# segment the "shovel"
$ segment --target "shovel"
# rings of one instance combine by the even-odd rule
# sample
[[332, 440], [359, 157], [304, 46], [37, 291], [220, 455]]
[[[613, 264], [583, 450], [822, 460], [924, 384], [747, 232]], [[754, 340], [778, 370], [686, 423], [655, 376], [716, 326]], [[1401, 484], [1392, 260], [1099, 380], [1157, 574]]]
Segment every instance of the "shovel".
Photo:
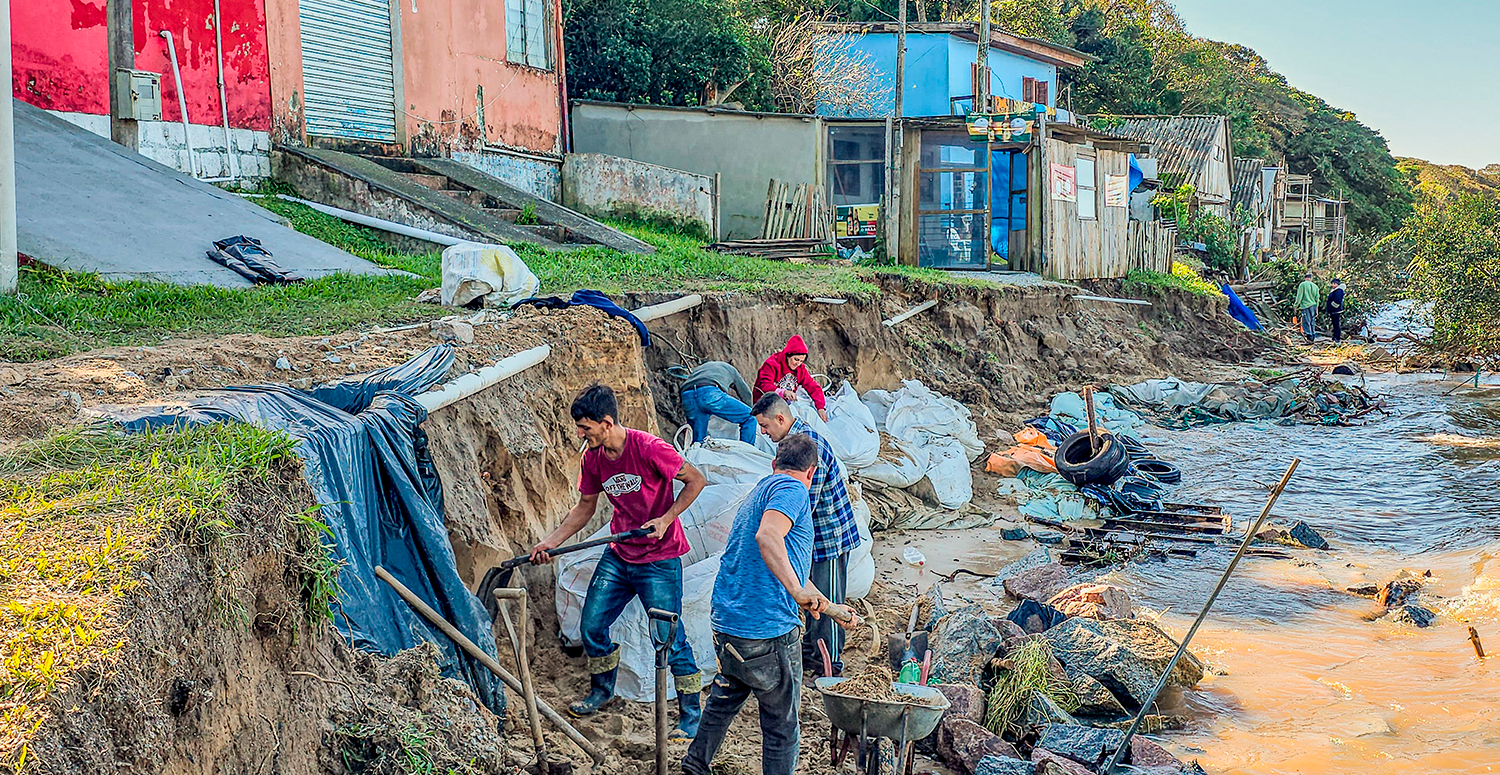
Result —
[[[527, 564], [531, 564], [531, 555], [527, 554], [503, 561], [500, 565], [488, 569], [481, 582], [477, 594], [488, 610], [492, 620], [499, 612], [494, 596], [494, 590], [508, 587], [515, 568]], [[650, 535], [652, 531], [648, 528], [639, 528], [632, 530], [604, 537], [584, 541], [551, 550], [547, 553], [552, 557], [601, 545]]]

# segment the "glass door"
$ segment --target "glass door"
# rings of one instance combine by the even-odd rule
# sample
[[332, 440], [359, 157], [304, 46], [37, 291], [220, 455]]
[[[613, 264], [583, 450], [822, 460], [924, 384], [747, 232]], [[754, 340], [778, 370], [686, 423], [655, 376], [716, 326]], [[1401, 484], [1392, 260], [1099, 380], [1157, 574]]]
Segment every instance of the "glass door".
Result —
[[924, 130], [921, 136], [921, 151], [918, 164], [917, 241], [919, 266], [933, 268], [983, 270], [989, 266], [989, 200], [990, 156], [987, 143], [971, 141], [966, 130]]

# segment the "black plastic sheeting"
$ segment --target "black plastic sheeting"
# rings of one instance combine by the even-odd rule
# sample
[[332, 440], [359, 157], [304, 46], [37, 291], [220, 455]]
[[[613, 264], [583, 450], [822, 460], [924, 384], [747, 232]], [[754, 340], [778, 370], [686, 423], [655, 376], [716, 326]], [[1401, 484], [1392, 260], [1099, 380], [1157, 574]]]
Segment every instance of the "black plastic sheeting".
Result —
[[323, 538], [331, 557], [343, 564], [334, 626], [354, 647], [390, 656], [427, 640], [440, 647], [443, 675], [466, 681], [486, 705], [503, 716], [506, 702], [499, 679], [426, 622], [374, 573], [374, 566], [382, 566], [493, 657], [497, 655], [491, 624], [483, 605], [461, 582], [444, 522], [440, 482], [420, 426], [428, 412], [411, 397], [439, 383], [455, 360], [451, 346], [439, 345], [401, 365], [323, 385], [306, 392], [278, 385], [228, 388], [178, 404], [120, 409], [106, 413], [129, 431], [220, 422], [237, 421], [285, 432], [299, 440], [297, 450], [333, 538]]

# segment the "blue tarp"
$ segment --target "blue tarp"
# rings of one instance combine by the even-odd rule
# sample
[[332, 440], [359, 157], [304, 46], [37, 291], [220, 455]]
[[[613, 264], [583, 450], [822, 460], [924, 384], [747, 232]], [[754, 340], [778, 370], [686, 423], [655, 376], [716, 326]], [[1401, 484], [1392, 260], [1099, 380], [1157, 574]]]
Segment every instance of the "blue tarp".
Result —
[[497, 656], [491, 622], [483, 606], [461, 581], [444, 521], [440, 483], [420, 425], [427, 411], [411, 397], [437, 384], [453, 366], [453, 348], [440, 344], [402, 365], [320, 386], [307, 392], [276, 385], [231, 388], [176, 404], [125, 409], [109, 413], [128, 430], [236, 421], [283, 431], [299, 441], [297, 450], [332, 537], [323, 539], [330, 556], [342, 565], [334, 626], [354, 647], [389, 656], [427, 640], [440, 648], [443, 675], [466, 681], [486, 705], [503, 716], [506, 697], [497, 678], [429, 625], [374, 573], [375, 565], [383, 567], [493, 657]]
[[1246, 326], [1249, 330], [1258, 331], [1263, 328], [1254, 314], [1242, 301], [1228, 284], [1221, 285], [1221, 291], [1229, 298], [1229, 315]]
[[630, 312], [618, 306], [600, 291], [585, 289], [576, 290], [570, 299], [564, 300], [559, 297], [531, 297], [517, 302], [515, 306], [529, 305], [553, 309], [560, 309], [572, 306], [589, 306], [597, 308], [612, 316], [624, 319], [635, 327], [644, 347], [651, 347], [651, 340], [649, 332], [644, 324]]

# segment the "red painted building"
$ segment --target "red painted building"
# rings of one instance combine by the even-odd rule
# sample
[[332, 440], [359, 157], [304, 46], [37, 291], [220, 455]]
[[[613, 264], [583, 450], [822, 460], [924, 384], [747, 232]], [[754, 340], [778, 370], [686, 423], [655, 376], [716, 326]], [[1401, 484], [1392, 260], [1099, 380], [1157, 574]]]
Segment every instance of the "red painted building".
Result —
[[[555, 199], [564, 123], [560, 10], [557, 0], [217, 0], [132, 0], [134, 68], [161, 74], [162, 121], [141, 123], [140, 152], [179, 169], [190, 171], [179, 106], [186, 105], [200, 177], [268, 176], [270, 143], [331, 145], [394, 153], [450, 156]], [[29, 0], [11, 3], [15, 96], [103, 135], [109, 136], [106, 8], [102, 0]], [[179, 95], [162, 31], [171, 33], [183, 82]], [[220, 48], [215, 31], [216, 9], [221, 35], [225, 100], [219, 97]], [[223, 104], [231, 131], [226, 145]]]

